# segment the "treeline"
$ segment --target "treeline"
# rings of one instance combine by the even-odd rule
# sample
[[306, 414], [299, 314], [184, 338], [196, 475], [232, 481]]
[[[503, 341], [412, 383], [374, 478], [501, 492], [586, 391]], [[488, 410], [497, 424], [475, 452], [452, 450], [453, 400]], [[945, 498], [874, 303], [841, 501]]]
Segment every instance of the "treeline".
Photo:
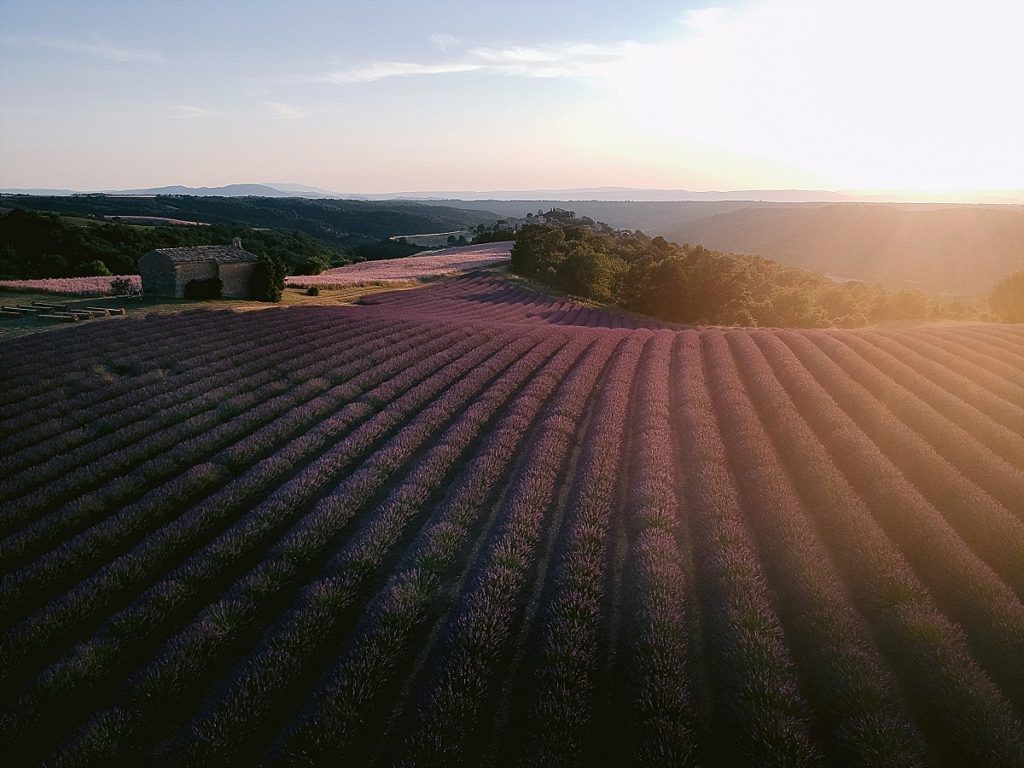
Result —
[[163, 217], [214, 224], [239, 224], [251, 227], [300, 232], [331, 246], [353, 249], [358, 246], [377, 243], [399, 233], [444, 232], [493, 223], [498, 217], [490, 212], [402, 201], [316, 200], [295, 198], [233, 197], [174, 195], [140, 196], [106, 195], [97, 194], [62, 197], [27, 196], [3, 196], [0, 201], [5, 206], [72, 216], [130, 216]]
[[135, 274], [139, 257], [155, 248], [223, 244], [230, 243], [234, 237], [241, 237], [244, 248], [258, 255], [279, 258], [290, 274], [316, 274], [329, 267], [349, 263], [352, 255], [343, 248], [330, 246], [306, 234], [296, 231], [257, 229], [239, 224], [217, 224], [206, 226], [145, 226], [95, 222], [74, 223], [56, 215], [16, 209], [0, 217], [0, 279], [27, 279], [108, 274]]
[[496, 225], [492, 228], [488, 229], [478, 228], [472, 240], [472, 244], [482, 244], [515, 240], [517, 234], [515, 230], [502, 226]]
[[896, 290], [856, 281], [838, 283], [814, 272], [786, 266], [759, 257], [725, 254], [697, 245], [677, 245], [659, 237], [651, 238], [639, 232], [614, 232], [599, 224], [593, 227], [572, 222], [523, 226], [518, 232], [512, 254], [512, 270], [571, 294], [675, 322], [720, 325], [812, 327], [855, 327], [886, 320], [911, 319], [991, 319], [984, 301], [955, 297], [935, 297], [916, 290]]
[[427, 250], [424, 246], [409, 243], [405, 237], [394, 240], [385, 238], [377, 242], [358, 245], [353, 250], [352, 257], [354, 261], [377, 260], [400, 258], [412, 256]]

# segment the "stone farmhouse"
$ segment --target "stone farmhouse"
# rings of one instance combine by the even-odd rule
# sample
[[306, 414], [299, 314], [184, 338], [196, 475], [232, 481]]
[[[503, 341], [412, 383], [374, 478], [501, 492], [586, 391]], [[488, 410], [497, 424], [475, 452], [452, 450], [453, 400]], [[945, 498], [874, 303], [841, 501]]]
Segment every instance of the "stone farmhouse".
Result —
[[144, 295], [184, 298], [190, 283], [199, 283], [209, 286], [213, 280], [219, 279], [221, 283], [220, 295], [226, 298], [252, 298], [252, 278], [258, 257], [254, 254], [243, 249], [240, 238], [234, 238], [231, 246], [197, 246], [154, 249], [140, 258], [139, 267]]

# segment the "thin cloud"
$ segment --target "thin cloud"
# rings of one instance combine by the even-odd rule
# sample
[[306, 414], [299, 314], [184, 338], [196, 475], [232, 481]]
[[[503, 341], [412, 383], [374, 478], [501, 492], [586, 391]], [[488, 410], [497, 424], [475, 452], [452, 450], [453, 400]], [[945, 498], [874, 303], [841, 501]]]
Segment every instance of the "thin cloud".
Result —
[[480, 63], [481, 67], [498, 74], [545, 78], [565, 78], [591, 80], [600, 80], [608, 66], [625, 59], [636, 45], [633, 41], [624, 41], [610, 45], [575, 44], [541, 47], [475, 48], [468, 53], [471, 59]]
[[109, 61], [127, 62], [166, 63], [166, 59], [160, 51], [121, 47], [95, 37], [92, 41], [78, 41], [73, 39], [44, 36], [23, 36], [21, 37], [6, 37], [2, 39], [4, 44], [47, 48], [68, 53], [84, 55]]
[[306, 117], [311, 113], [309, 110], [280, 102], [266, 101], [265, 105], [275, 117], [286, 119], [300, 119]]
[[471, 49], [460, 56], [449, 61], [432, 63], [391, 61], [373, 63], [299, 79], [305, 81], [336, 83], [364, 83], [397, 77], [429, 76], [468, 72], [546, 78], [565, 77], [586, 79], [599, 76], [599, 69], [624, 57], [635, 43], [627, 41], [610, 46], [602, 46], [587, 44], [560, 45], [545, 47], [531, 47], [519, 46], [500, 48], [479, 47]]
[[424, 64], [409, 62], [381, 62], [364, 66], [331, 72], [307, 78], [297, 78], [301, 80], [341, 84], [346, 83], [366, 83], [393, 77], [422, 76], [476, 71], [482, 68], [478, 65], [465, 62], [459, 62], [436, 64]]
[[190, 119], [203, 118], [215, 115], [220, 113], [213, 110], [201, 107], [189, 105], [178, 105], [170, 109], [168, 116], [173, 119]]

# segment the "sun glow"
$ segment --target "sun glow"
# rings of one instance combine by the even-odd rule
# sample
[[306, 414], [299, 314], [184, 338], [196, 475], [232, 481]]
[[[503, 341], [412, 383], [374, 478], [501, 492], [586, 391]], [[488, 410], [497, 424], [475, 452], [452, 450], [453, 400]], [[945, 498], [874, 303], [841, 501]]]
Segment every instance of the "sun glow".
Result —
[[[522, 10], [497, 25], [442, 3], [431, 7], [427, 29], [412, 10], [387, 18], [370, 2], [267, 4], [296, 9], [295, 28], [286, 36], [263, 18], [253, 19], [251, 34], [211, 35], [217, 24], [149, 8], [133, 30], [112, 31], [115, 8], [54, 0], [67, 6], [59, 22], [26, 2], [0, 38], [0, 186], [110, 189], [182, 184], [205, 186], [270, 178], [291, 179], [342, 192], [388, 193], [427, 190], [559, 189], [609, 186], [702, 190], [808, 189], [875, 193], [886, 199], [1024, 202], [1024, 101], [1019, 94], [1024, 64], [1024, 0], [667, 0], [600, 14], [583, 0], [555, 4], [550, 15]], [[237, 29], [229, 3], [215, 10], [224, 29]], [[199, 50], [223, 51], [215, 77]], [[359, 28], [378, 23], [379, 44], [368, 45]]]
[[836, 189], [909, 189], [927, 192], [1024, 187], [1024, 100], [1007, 88], [1024, 70], [1024, 49], [1018, 36], [1024, 27], [1024, 3], [812, 3], [771, 1], [733, 9], [693, 12], [681, 20], [678, 32], [659, 44], [632, 44], [595, 79], [613, 92], [623, 118], [660, 142], [676, 142], [679, 152], [689, 152], [691, 143], [704, 143], [726, 151], [784, 165], [795, 184], [814, 179]]

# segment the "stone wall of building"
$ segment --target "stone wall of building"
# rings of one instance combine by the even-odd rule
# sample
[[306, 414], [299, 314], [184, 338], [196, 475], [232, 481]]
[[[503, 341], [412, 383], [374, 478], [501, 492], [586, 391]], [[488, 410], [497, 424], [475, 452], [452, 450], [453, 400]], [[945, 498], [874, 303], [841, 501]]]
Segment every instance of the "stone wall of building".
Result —
[[230, 263], [219, 265], [219, 275], [222, 282], [222, 296], [229, 298], [239, 298], [244, 299], [252, 297], [251, 280], [255, 265], [251, 263]]
[[185, 288], [188, 283], [194, 280], [203, 280], [218, 277], [217, 264], [211, 260], [207, 262], [190, 262], [178, 263], [175, 267], [176, 287], [174, 296], [182, 299], [185, 295]]
[[144, 294], [156, 296], [165, 296], [172, 297], [176, 295], [176, 284], [174, 264], [168, 256], [152, 251], [142, 256], [139, 261], [139, 270]]

